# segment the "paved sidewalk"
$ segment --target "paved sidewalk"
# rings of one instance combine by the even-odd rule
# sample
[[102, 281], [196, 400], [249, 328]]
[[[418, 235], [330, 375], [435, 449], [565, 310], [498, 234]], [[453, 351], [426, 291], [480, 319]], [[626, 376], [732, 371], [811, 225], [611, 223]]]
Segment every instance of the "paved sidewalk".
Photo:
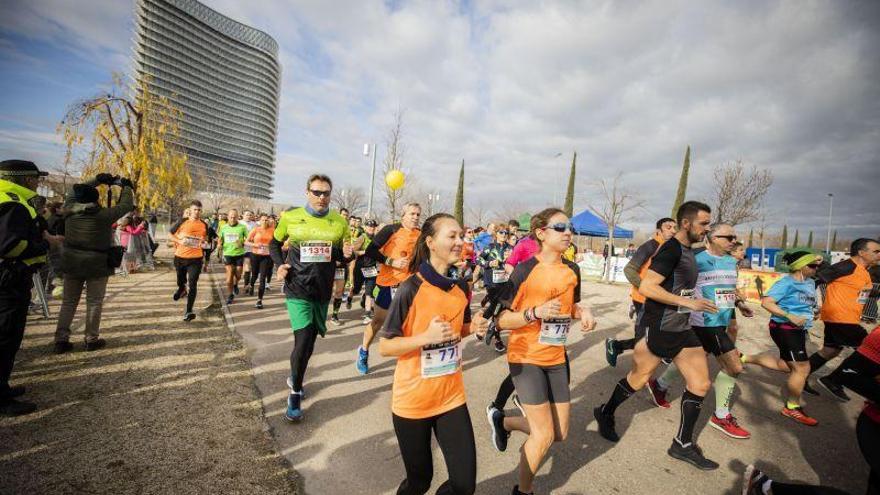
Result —
[[[666, 452], [679, 420], [680, 386], [672, 392], [673, 409], [654, 409], [643, 391], [620, 408], [617, 422], [624, 439], [615, 446], [599, 437], [590, 409], [607, 399], [607, 395], [631, 365], [629, 354], [621, 358], [616, 369], [607, 367], [602, 344], [606, 336], [631, 337], [626, 288], [585, 282], [583, 297], [599, 316], [600, 329], [586, 336], [577, 335], [569, 349], [571, 359], [573, 410], [570, 436], [566, 442], [554, 446], [536, 481], [537, 494], [738, 494], [743, 466], [755, 462], [776, 477], [812, 483], [820, 482], [860, 494], [864, 489], [868, 471], [854, 440], [854, 423], [862, 401], [840, 404], [827, 396], [807, 399], [808, 410], [822, 422], [818, 428], [802, 427], [780, 416], [782, 375], [753, 368], [741, 378], [733, 408], [743, 426], [752, 431], [752, 440], [733, 440], [705, 425], [714, 406], [714, 394], [710, 391], [698, 429], [700, 445], [722, 468], [707, 474], [667, 457]], [[230, 308], [236, 331], [245, 341], [266, 414], [278, 448], [304, 478], [307, 494], [393, 494], [404, 473], [391, 423], [390, 387], [395, 361], [379, 357], [376, 345], [372, 349], [370, 374], [363, 377], [356, 373], [354, 361], [362, 330], [360, 308], [342, 312], [343, 327], [329, 326], [327, 338], [319, 339], [305, 380], [304, 421], [294, 425], [283, 420], [292, 336], [277, 282], [260, 310], [255, 309], [253, 297], [239, 297]], [[471, 338], [464, 347], [466, 391], [477, 440], [478, 466], [478, 494], [508, 494], [515, 481], [522, 435], [512, 435], [507, 453], [494, 451], [484, 410], [507, 373], [505, 358]], [[748, 353], [775, 349], [766, 332], [766, 315], [750, 321], [742, 319], [740, 348]], [[434, 490], [446, 477], [443, 459], [436, 448]]]
[[110, 279], [101, 330], [109, 346], [93, 353], [83, 351], [82, 301], [71, 339], [76, 348], [70, 354], [54, 355], [52, 349], [58, 302], [51, 303], [51, 318], [31, 317], [11, 382], [28, 387], [26, 398], [41, 406], [36, 413], [21, 417], [0, 419], [0, 494], [123, 493], [201, 494], [206, 493], [297, 494], [295, 475], [273, 449], [272, 439], [266, 431], [258, 396], [242, 344], [226, 327], [207, 277], [201, 279], [196, 321], [182, 322], [183, 301], [175, 303], [170, 299], [176, 283], [174, 273], [167, 265], [155, 271]]

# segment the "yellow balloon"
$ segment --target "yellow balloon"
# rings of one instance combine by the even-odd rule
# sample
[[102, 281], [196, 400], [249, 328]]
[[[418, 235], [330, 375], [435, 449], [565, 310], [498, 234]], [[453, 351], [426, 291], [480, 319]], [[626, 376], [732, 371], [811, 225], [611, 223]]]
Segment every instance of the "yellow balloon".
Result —
[[399, 170], [391, 170], [386, 176], [385, 180], [387, 185], [391, 190], [395, 190], [399, 189], [403, 187], [405, 182], [405, 175]]

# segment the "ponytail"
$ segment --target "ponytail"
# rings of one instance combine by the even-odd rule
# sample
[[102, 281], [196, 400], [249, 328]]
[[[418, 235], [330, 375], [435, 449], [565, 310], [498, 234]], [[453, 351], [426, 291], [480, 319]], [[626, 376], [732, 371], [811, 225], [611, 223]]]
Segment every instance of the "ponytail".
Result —
[[427, 237], [434, 236], [436, 232], [435, 225], [441, 219], [456, 219], [452, 215], [445, 213], [437, 213], [426, 219], [423, 224], [418, 238], [415, 245], [414, 252], [407, 270], [411, 273], [417, 273], [420, 265], [430, 259], [430, 251], [426, 242]]

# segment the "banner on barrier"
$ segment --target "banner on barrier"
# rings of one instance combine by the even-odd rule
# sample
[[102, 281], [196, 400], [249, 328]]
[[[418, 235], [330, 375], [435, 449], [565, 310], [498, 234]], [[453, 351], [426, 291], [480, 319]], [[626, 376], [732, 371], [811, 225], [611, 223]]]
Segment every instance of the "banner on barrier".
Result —
[[775, 282], [782, 278], [785, 274], [776, 272], [751, 270], [739, 270], [737, 283], [739, 290], [748, 301], [760, 303], [761, 297], [766, 294]]

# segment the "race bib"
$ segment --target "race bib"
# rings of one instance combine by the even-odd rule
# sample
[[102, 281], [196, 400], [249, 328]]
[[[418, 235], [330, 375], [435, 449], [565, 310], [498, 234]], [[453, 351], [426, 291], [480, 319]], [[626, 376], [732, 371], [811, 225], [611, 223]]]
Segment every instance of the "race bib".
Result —
[[717, 308], [722, 309], [731, 309], [735, 308], [736, 298], [736, 291], [732, 288], [716, 288], [714, 302]]
[[446, 343], [427, 346], [423, 347], [421, 351], [421, 374], [422, 378], [433, 378], [452, 374], [459, 370], [461, 360], [460, 339], [452, 343]]
[[501, 269], [492, 269], [492, 282], [495, 284], [504, 283], [508, 281], [509, 275], [505, 270]]
[[557, 346], [565, 346], [568, 334], [571, 327], [571, 318], [553, 318], [541, 320], [541, 330], [539, 338], [539, 343], [546, 345]]
[[375, 265], [370, 267], [362, 267], [361, 270], [364, 278], [373, 278], [377, 277], [378, 273], [378, 269]]
[[252, 251], [254, 254], [263, 255], [267, 255], [269, 254], [268, 250], [268, 246], [264, 245], [253, 245], [252, 247]]
[[[681, 297], [689, 299], [694, 299], [695, 289], [685, 289], [680, 292]], [[680, 314], [687, 314], [691, 313], [691, 309], [683, 306], [679, 306], [677, 312]]]
[[224, 243], [232, 244], [238, 242], [240, 237], [238, 233], [225, 233], [224, 236]]
[[860, 291], [857, 299], [857, 303], [861, 305], [867, 304], [869, 300], [871, 289], [867, 288]]
[[185, 236], [182, 241], [182, 244], [187, 247], [194, 248], [201, 248], [203, 240], [199, 237]]
[[345, 280], [345, 268], [337, 268], [335, 272], [334, 280]]
[[317, 263], [330, 262], [332, 258], [332, 243], [329, 241], [305, 241], [300, 246], [300, 263]]

